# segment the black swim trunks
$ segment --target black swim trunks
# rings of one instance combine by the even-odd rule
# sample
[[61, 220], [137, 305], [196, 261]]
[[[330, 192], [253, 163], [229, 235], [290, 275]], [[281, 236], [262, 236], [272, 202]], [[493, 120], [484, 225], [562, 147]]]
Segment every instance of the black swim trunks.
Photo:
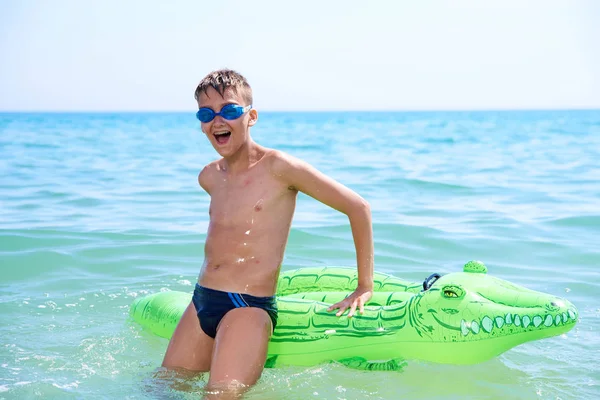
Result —
[[208, 336], [215, 338], [218, 325], [227, 312], [233, 309], [243, 307], [255, 307], [263, 309], [267, 312], [272, 321], [274, 331], [277, 321], [277, 306], [275, 296], [263, 297], [258, 297], [246, 294], [234, 293], [221, 291], [204, 287], [196, 283], [192, 301], [195, 307], [201, 328]]

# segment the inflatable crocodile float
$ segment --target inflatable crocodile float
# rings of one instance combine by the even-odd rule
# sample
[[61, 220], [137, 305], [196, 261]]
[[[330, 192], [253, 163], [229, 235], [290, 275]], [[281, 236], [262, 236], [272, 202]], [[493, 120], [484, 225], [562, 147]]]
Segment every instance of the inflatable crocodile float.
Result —
[[[444, 275], [433, 274], [422, 283], [404, 281], [391, 275], [374, 273], [374, 293], [363, 314], [337, 317], [334, 312], [328, 312], [327, 307], [348, 295], [356, 286], [356, 269], [334, 267], [306, 268], [282, 272], [278, 281], [277, 298], [279, 313], [278, 323], [269, 343], [266, 367], [289, 365], [310, 366], [334, 360], [355, 368], [388, 370], [400, 368], [398, 360], [420, 360], [438, 363], [461, 364], [474, 364], [493, 358], [520, 344], [559, 335], [572, 329], [578, 318], [577, 310], [569, 301], [552, 295], [534, 291], [488, 275], [486, 265], [477, 261], [471, 261], [464, 266], [463, 271]], [[158, 293], [134, 300], [129, 313], [134, 320], [155, 334], [167, 338], [171, 336], [183, 312], [191, 299], [191, 294], [171, 291]]]

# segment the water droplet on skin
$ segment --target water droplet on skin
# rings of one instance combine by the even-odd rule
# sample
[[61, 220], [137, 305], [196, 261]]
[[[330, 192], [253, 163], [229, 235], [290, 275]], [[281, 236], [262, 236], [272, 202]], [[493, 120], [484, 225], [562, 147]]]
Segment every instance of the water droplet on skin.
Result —
[[248, 230], [244, 233], [247, 235], [251, 234], [250, 233], [250, 230]]

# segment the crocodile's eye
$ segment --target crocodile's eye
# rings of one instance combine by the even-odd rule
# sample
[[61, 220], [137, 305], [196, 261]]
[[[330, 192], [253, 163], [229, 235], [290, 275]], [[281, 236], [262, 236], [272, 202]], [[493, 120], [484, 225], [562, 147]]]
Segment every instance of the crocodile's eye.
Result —
[[452, 298], [456, 299], [461, 298], [464, 296], [464, 291], [461, 287], [454, 285], [446, 285], [441, 290], [443, 297], [452, 299]]

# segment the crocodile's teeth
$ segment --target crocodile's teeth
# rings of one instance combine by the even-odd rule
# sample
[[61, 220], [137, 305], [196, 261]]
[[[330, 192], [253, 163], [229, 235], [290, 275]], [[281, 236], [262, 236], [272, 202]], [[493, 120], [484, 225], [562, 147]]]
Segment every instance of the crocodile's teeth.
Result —
[[496, 325], [498, 328], [502, 328], [502, 327], [504, 324], [505, 323], [504, 318], [500, 317], [496, 317], [495, 319]]
[[461, 320], [461, 332], [463, 336], [467, 336], [469, 332], [469, 330], [468, 328], [465, 320]]
[[482, 327], [485, 332], [489, 333], [492, 331], [493, 327], [493, 322], [491, 318], [487, 316], [486, 316], [482, 319], [481, 324]]

